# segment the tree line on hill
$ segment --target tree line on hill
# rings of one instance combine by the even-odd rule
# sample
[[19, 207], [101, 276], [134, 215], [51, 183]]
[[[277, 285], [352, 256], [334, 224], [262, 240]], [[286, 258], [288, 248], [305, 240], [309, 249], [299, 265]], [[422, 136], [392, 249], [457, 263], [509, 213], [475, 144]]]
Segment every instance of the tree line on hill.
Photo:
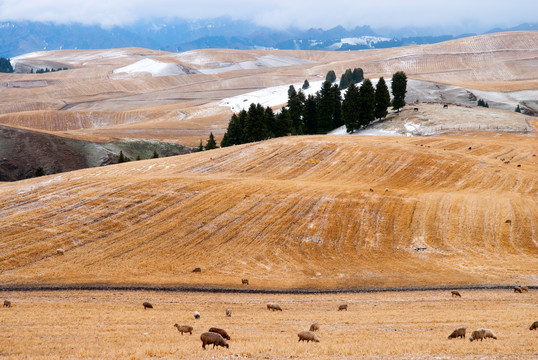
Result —
[[[407, 82], [407, 78], [404, 72], [400, 71], [393, 74], [392, 83], [392, 90], [393, 98], [392, 103], [385, 80], [381, 76], [375, 88], [369, 79], [363, 79], [362, 69], [358, 68], [354, 70], [348, 69], [342, 76], [344, 83], [349, 81], [343, 100], [340, 85], [332, 82], [336, 81], [336, 74], [332, 70], [328, 72], [327, 76], [320, 89], [316, 94], [306, 96], [301, 90], [297, 91], [291, 84], [288, 91], [288, 103], [276, 115], [270, 107], [265, 108], [260, 104], [250, 104], [248, 111], [244, 110], [232, 115], [227, 129], [221, 142], [221, 147], [243, 144], [287, 135], [324, 134], [345, 124], [347, 132], [351, 133], [366, 126], [376, 119], [384, 118], [388, 113], [387, 109], [392, 104], [393, 108], [398, 110], [405, 105], [405, 97]], [[359, 80], [363, 82], [360, 87], [356, 85], [355, 80]], [[204, 148], [200, 142], [200, 149]]]
[[13, 73], [14, 71], [10, 61], [10, 59], [5, 59], [7, 58], [0, 57], [0, 73]]

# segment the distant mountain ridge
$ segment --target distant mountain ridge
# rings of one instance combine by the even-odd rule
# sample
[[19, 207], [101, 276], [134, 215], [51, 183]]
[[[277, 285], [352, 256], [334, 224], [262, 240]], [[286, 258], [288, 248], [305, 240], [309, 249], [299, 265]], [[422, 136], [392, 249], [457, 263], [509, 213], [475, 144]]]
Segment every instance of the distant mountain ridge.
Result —
[[[283, 30], [277, 30], [259, 26], [247, 21], [237, 20], [223, 17], [219, 18], [191, 21], [184, 20], [139, 22], [132, 25], [105, 29], [97, 25], [67, 24], [60, 24], [24, 21], [20, 22], [0, 22], [0, 57], [12, 57], [35, 51], [69, 49], [100, 49], [130, 47], [138, 47], [175, 52], [181, 52], [195, 49], [214, 48], [248, 49], [315, 50], [352, 50], [394, 47], [407, 45], [435, 43], [476, 34], [446, 35], [436, 34], [434, 30], [416, 30], [408, 28], [399, 32], [395, 30], [380, 30], [378, 34], [369, 26], [360, 26], [350, 29], [339, 26], [326, 30], [314, 28], [305, 31], [294, 28]], [[495, 29], [489, 32], [524, 30], [538, 30], [538, 23], [519, 25], [509, 29]]]

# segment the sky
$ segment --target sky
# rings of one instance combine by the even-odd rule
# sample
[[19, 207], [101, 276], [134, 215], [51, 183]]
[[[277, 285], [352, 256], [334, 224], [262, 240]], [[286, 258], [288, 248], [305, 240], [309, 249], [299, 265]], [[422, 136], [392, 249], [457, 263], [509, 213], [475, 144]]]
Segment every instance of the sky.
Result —
[[60, 23], [79, 23], [97, 25], [107, 28], [119, 25], [128, 25], [140, 20], [148, 20], [174, 17], [186, 19], [212, 18], [222, 16], [228, 16], [234, 19], [250, 20], [259, 25], [280, 29], [294, 27], [302, 29], [317, 28], [328, 29], [338, 25], [350, 28], [357, 26], [369, 25], [374, 28], [425, 27], [434, 26], [472, 32], [485, 31], [495, 27], [510, 27], [526, 22], [538, 22], [538, 0], [367, 0], [273, 0], [269, 1], [253, 0], [61, 0], [0, 0], [0, 21], [16, 21], [25, 20]]

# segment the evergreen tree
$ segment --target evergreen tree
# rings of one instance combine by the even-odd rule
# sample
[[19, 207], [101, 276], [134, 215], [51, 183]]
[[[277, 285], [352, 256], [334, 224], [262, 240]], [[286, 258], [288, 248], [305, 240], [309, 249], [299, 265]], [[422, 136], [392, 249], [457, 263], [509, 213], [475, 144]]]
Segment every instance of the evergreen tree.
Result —
[[395, 110], [396, 108], [399, 113], [399, 109], [405, 106], [405, 98], [407, 82], [407, 77], [403, 71], [399, 71], [394, 73], [392, 79], [392, 87], [393, 101], [392, 105]]
[[140, 161], [141, 159], [140, 155], [137, 155], [136, 161]]
[[41, 166], [37, 168], [36, 169], [34, 173], [35, 178], [36, 177], [40, 177], [45, 175], [45, 171], [44, 170]]
[[351, 82], [353, 82], [353, 75], [351, 69], [347, 69], [341, 77], [339, 87], [341, 89], [347, 89]]
[[515, 110], [515, 112], [521, 113], [521, 110], [519, 104], [518, 104]]
[[159, 158], [159, 155], [156, 151], [155, 149], [152, 156], [152, 158], [157, 159], [155, 158]]
[[216, 143], [216, 142], [212, 133], [211, 131], [210, 134], [209, 138], [205, 147], [205, 150], [210, 150], [215, 149], [217, 148]]
[[13, 73], [14, 71], [12, 66], [10, 60], [2, 57], [0, 57], [0, 73]]
[[369, 79], [365, 79], [362, 84], [359, 90], [359, 119], [360, 125], [365, 126], [374, 120], [375, 116], [375, 91], [371, 82]]
[[[230, 121], [226, 132], [221, 142], [221, 147], [224, 147], [234, 145], [238, 145], [243, 143], [243, 133], [244, 129], [240, 119], [236, 114], [233, 114]], [[245, 118], [247, 113], [243, 110], [240, 114], [244, 112]], [[203, 150], [203, 145], [201, 149]]]
[[381, 77], [378, 82], [376, 86], [375, 97], [375, 107], [374, 116], [379, 119], [384, 117], [388, 114], [387, 109], [390, 105], [390, 96], [388, 88], [385, 81], [383, 77]]
[[325, 81], [328, 81], [331, 85], [335, 80], [336, 82], [336, 75], [334, 71], [332, 70], [331, 70], [327, 73]]
[[290, 116], [289, 111], [285, 106], [281, 111], [276, 117], [275, 122], [275, 137], [279, 137], [286, 136], [287, 134], [292, 132], [292, 122]]
[[353, 81], [347, 89], [344, 99], [342, 103], [342, 115], [344, 123], [346, 126], [346, 130], [348, 133], [352, 133], [359, 128], [359, 90]]
[[356, 85], [363, 81], [364, 77], [363, 69], [361, 68], [355, 68], [352, 73], [352, 78]]
[[268, 137], [270, 138], [275, 137], [275, 126], [276, 128], [275, 119], [275, 115], [271, 107], [266, 107], [264, 112], [265, 122], [267, 127]]
[[292, 94], [296, 94], [296, 90], [293, 85], [290, 85], [288, 89], [288, 96], [289, 98]]
[[292, 93], [289, 97], [287, 106], [289, 111], [289, 116], [292, 123], [292, 128], [290, 132], [294, 134], [304, 134], [304, 127], [302, 119], [303, 108], [304, 108], [305, 97], [303, 92], [299, 90], [299, 93]]
[[252, 103], [249, 108], [245, 126], [244, 129], [244, 142], [252, 142], [264, 140], [268, 138], [267, 123], [266, 125], [264, 110], [261, 104], [257, 104]]
[[126, 158], [121, 150], [120, 151], [119, 157], [118, 159], [118, 163], [123, 163], [127, 161]]
[[204, 149], [203, 143], [201, 138], [200, 141], [198, 148], [198, 151], [203, 151]]
[[333, 126], [332, 124], [333, 129], [339, 127], [343, 125], [342, 110], [342, 97], [341, 92], [338, 85], [332, 85], [331, 92], [333, 103]]
[[482, 99], [479, 99], [477, 103], [478, 106], [485, 107], [489, 108], [489, 106], [487, 102]]
[[310, 86], [310, 85], [307, 79], [306, 78], [302, 86], [303, 91], [304, 90], [308, 89]]
[[317, 94], [317, 104], [318, 116], [317, 129], [318, 133], [323, 134], [328, 132], [334, 129], [333, 124], [333, 106], [331, 84], [329, 81], [325, 81], [322, 85], [322, 87]]
[[303, 122], [306, 134], [318, 134], [318, 119], [317, 100], [313, 95], [309, 95], [305, 101], [303, 112]]

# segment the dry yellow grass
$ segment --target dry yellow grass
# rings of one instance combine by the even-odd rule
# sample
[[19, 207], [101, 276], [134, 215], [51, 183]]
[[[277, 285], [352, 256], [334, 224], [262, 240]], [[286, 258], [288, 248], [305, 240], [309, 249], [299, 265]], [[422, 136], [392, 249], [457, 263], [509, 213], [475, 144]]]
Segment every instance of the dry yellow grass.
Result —
[[[380, 358], [395, 359], [481, 359], [486, 358], [519, 359], [535, 359], [538, 354], [537, 334], [527, 329], [538, 316], [535, 290], [525, 294], [515, 294], [508, 290], [461, 291], [463, 298], [451, 298], [449, 291], [310, 295], [212, 294], [137, 292], [93, 292], [89, 291], [2, 293], [2, 297], [12, 300], [13, 307], [0, 309], [2, 320], [1, 326], [0, 359], [211, 359], [376, 359]], [[229, 349], [201, 350], [200, 334], [214, 326], [226, 329], [231, 337]], [[313, 321], [320, 322], [319, 343], [299, 343], [297, 333], [308, 328]], [[468, 339], [471, 331], [481, 327], [491, 328], [499, 339], [471, 343]], [[447, 336], [457, 327], [467, 327], [466, 340], [448, 340]], [[194, 326], [193, 335], [181, 335], [173, 326], [175, 322]], [[265, 309], [266, 302], [279, 302], [284, 312], [272, 312]], [[150, 301], [154, 306], [154, 310], [143, 310], [142, 301]], [[336, 311], [341, 302], [349, 305], [349, 311]], [[193, 310], [201, 311], [201, 319], [193, 320]], [[225, 308], [232, 309], [232, 317], [225, 317]]]

